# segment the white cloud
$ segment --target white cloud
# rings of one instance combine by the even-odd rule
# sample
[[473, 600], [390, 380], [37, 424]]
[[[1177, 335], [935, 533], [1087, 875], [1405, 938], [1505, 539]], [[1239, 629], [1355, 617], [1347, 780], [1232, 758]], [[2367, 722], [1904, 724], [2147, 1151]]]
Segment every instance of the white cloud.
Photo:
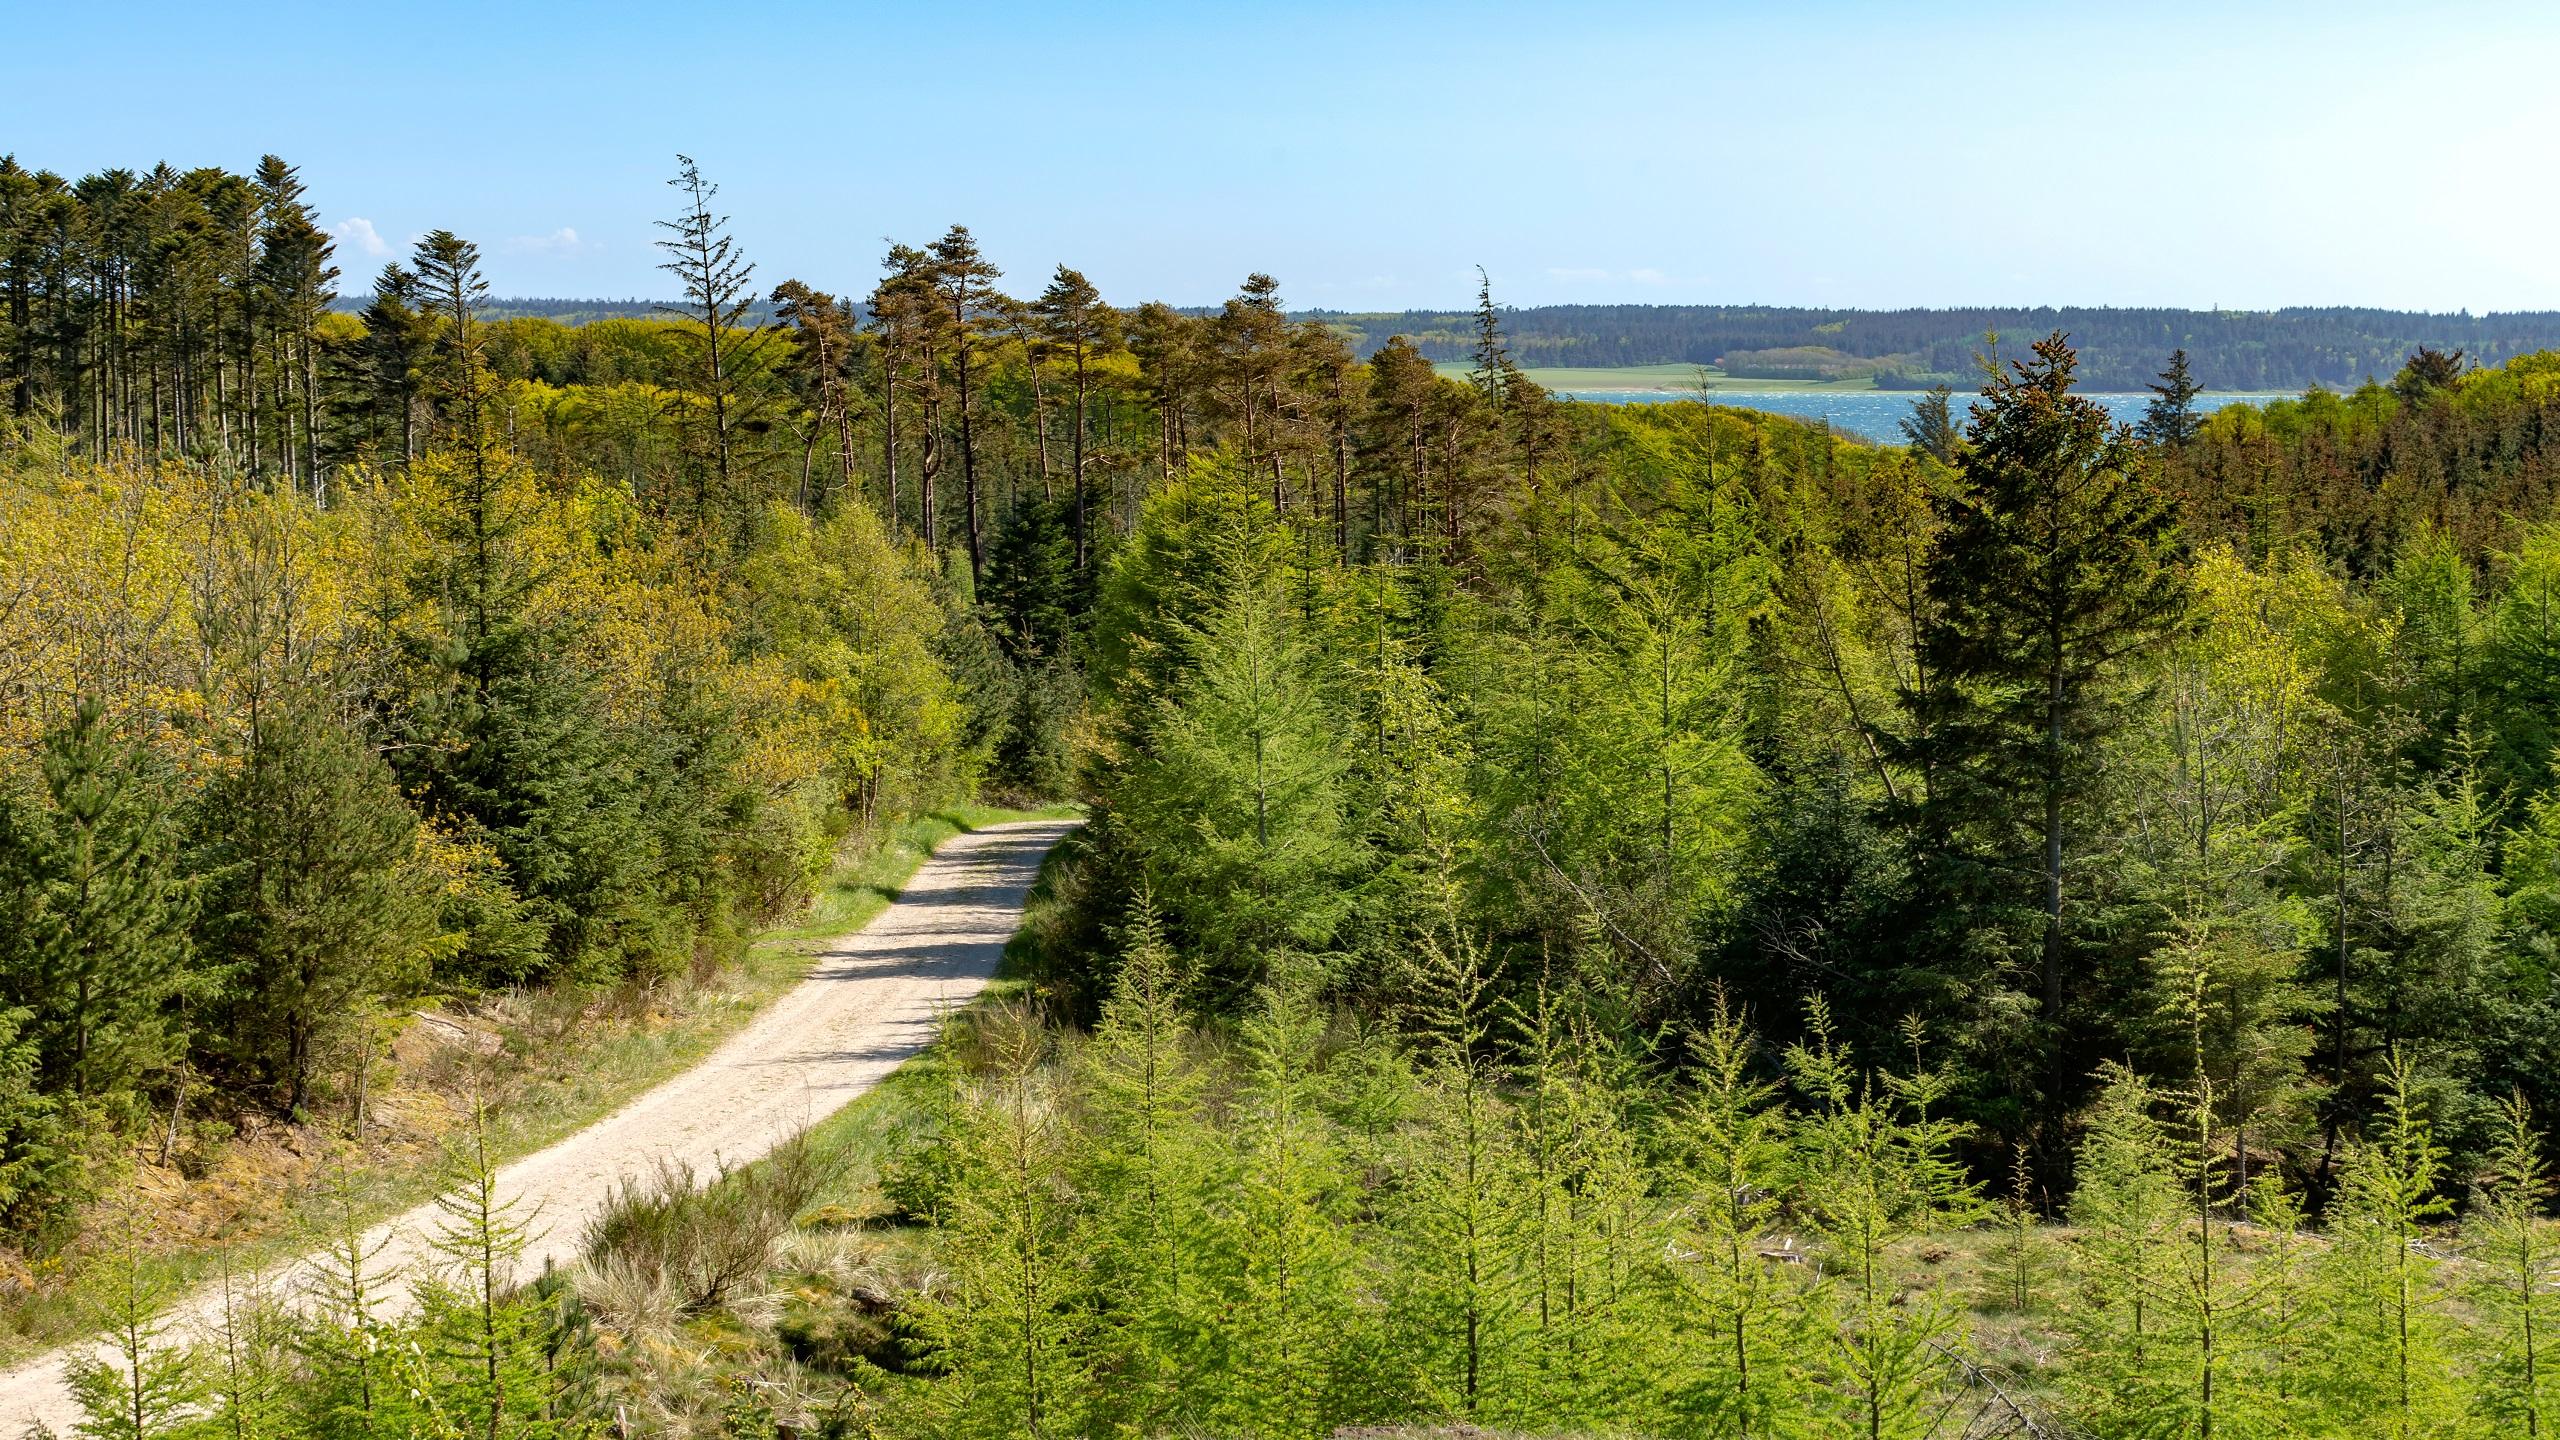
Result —
[[1551, 279], [1570, 282], [1600, 282], [1612, 278], [1612, 272], [1604, 268], [1586, 267], [1549, 267], [1546, 272]]
[[1637, 284], [1658, 286], [1668, 283], [1669, 278], [1661, 269], [1649, 267], [1641, 267], [1629, 271], [1627, 278]]
[[332, 227], [331, 233], [343, 244], [361, 252], [365, 256], [379, 258], [391, 255], [391, 247], [378, 232], [373, 222], [363, 217], [351, 217]]
[[564, 226], [547, 234], [511, 237], [505, 244], [511, 252], [554, 255], [571, 255], [583, 253], [596, 247], [583, 240], [574, 228]]

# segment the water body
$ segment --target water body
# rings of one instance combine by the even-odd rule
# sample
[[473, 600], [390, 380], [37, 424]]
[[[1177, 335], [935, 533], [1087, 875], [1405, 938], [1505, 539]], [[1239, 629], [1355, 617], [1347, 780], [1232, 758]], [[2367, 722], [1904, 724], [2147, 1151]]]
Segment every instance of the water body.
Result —
[[[1756, 410], [1810, 421], [1827, 418], [1835, 430], [1875, 441], [1901, 443], [1900, 422], [1909, 415], [1919, 391], [1754, 391], [1738, 389], [1712, 391], [1712, 403]], [[1575, 400], [1605, 403], [1655, 403], [1697, 399], [1696, 391], [1642, 390], [1564, 391], [1556, 393]], [[2081, 392], [2106, 407], [2117, 419], [2133, 423], [2153, 397], [2148, 391], [2135, 393]], [[2261, 395], [2225, 395], [2208, 392], [2195, 400], [2197, 410], [2208, 413], [2233, 403], [2262, 403], [2272, 397]], [[1954, 397], [1955, 418], [1962, 425], [1969, 397], [1961, 393]]]

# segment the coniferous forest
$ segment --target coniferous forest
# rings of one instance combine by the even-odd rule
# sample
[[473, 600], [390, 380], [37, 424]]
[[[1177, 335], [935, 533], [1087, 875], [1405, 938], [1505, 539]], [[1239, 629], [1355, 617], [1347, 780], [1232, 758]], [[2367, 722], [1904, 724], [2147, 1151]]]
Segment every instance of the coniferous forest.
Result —
[[[1108, 304], [1079, 271], [1002, 275], [964, 226], [890, 245], [871, 279], [764, 274], [695, 163], [679, 158], [659, 242], [675, 307], [655, 318], [495, 318], [473, 242], [436, 230], [370, 280], [345, 276], [292, 165], [0, 178], [0, 1218], [34, 1285], [76, 1269], [124, 1358], [76, 1375], [95, 1437], [1326, 1435], [1348, 1426], [1480, 1425], [1495, 1433], [1755, 1436], [2538, 1436], [2560, 1421], [2560, 1262], [2547, 1155], [2560, 1103], [2560, 354], [2406, 353], [2386, 380], [2199, 416], [2185, 353], [2150, 358], [2159, 400], [2129, 429], [2086, 400], [2070, 334], [2004, 352], [1973, 395], [1921, 394], [1900, 447], [1729, 407], [1574, 405], [1524, 378], [1488, 284], [1459, 381], [1402, 338], [1361, 353], [1256, 273], [1216, 312]], [[360, 1131], [368, 1085], [421, 997], [634, 986], [717, 969], [878, 827], [969, 795], [1082, 802], [1088, 822], [1047, 865], [1004, 1000], [976, 1007], [890, 1089], [888, 1138], [834, 1153], [816, 1138], [739, 1174], [629, 1182], [575, 1270], [521, 1278], [486, 1138], [456, 1146], [442, 1268], [385, 1275], [350, 1238], [315, 1308], [238, 1307], [220, 1345], [178, 1348], [148, 1322], [166, 1296], [120, 1192], [138, 1163], [255, 1116]]]

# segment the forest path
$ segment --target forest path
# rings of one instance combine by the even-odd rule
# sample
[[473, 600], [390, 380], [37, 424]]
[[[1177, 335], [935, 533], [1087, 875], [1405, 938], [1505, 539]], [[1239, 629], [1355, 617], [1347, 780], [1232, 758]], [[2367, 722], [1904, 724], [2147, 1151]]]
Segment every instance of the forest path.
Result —
[[[623, 1176], [650, 1173], [662, 1159], [689, 1164], [701, 1171], [752, 1160], [853, 1100], [931, 1042], [944, 1015], [974, 997], [987, 982], [1021, 920], [1026, 895], [1045, 855], [1078, 822], [1039, 819], [992, 826], [949, 839], [869, 924], [821, 950], [807, 976], [702, 1062], [597, 1123], [501, 1169], [498, 1185], [530, 1230], [520, 1274], [575, 1261], [585, 1227]], [[14, 1437], [40, 1423], [67, 1436], [78, 1419], [67, 1386], [68, 1365], [94, 1341], [47, 1353], [0, 1375], [0, 1435]], [[364, 1243], [382, 1246], [375, 1272], [415, 1269], [430, 1253], [425, 1240], [440, 1217], [428, 1203], [372, 1228]], [[170, 1340], [202, 1335], [221, 1316], [221, 1295], [202, 1291], [177, 1304], [166, 1321]], [[318, 1273], [307, 1256], [264, 1277], [271, 1294], [298, 1296]]]

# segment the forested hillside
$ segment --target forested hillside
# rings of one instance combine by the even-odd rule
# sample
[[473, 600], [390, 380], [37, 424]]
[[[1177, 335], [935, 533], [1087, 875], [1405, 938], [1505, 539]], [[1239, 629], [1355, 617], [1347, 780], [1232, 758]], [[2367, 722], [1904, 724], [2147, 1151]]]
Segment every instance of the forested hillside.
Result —
[[[1971, 307], [1874, 311], [1785, 307], [1663, 305], [1555, 305], [1505, 311], [1504, 321], [1520, 363], [1529, 366], [1719, 365], [1736, 377], [1814, 379], [1873, 372], [1881, 385], [1915, 389], [1942, 382], [1969, 389], [1980, 382], [1976, 356], [1990, 350], [2019, 357], [2034, 340], [2057, 329], [2071, 335], [2080, 354], [2082, 383], [2093, 389], [2138, 392], [2151, 382], [2170, 349], [2186, 349], [2201, 383], [2222, 391], [2293, 391], [2319, 385], [2341, 390], [2394, 375], [2415, 349], [2461, 350], [2485, 364], [2560, 346], [2560, 313], [2428, 314], [2342, 307], [2302, 307], [2260, 312], [2133, 308]], [[1312, 315], [1345, 331], [1363, 353], [1394, 335], [1406, 335], [1433, 361], [1466, 359], [1472, 349], [1472, 318], [1464, 312], [1410, 311], [1398, 313], [1323, 312]]]
[[508, 1297], [483, 1155], [466, 1168], [454, 1268], [406, 1323], [339, 1306], [256, 1347], [96, 1379], [153, 1436], [197, 1406], [289, 1436], [579, 1433], [644, 1416], [672, 1434], [1326, 1434], [1334, 1425], [1463, 1417], [1545, 1433], [2009, 1434], [2508, 1435], [2556, 1420], [2542, 1142], [2559, 1107], [2560, 805], [2551, 717], [2560, 711], [2560, 359], [2389, 355], [2386, 382], [2198, 418], [2172, 386], [2137, 431], [2110, 426], [2069, 337], [2038, 332], [1972, 402], [1920, 399], [1905, 448], [1719, 406], [1573, 406], [1528, 382], [1488, 293], [1455, 382], [1401, 337], [1361, 353], [1257, 274], [1217, 313], [1112, 308], [1068, 266], [1011, 295], [966, 228], [889, 251], [863, 302], [755, 273], [692, 163], [679, 167], [665, 255], [685, 316], [489, 319], [472, 245], [435, 231], [350, 314], [290, 166], [5, 178], [8, 438], [0, 499], [0, 907], [12, 1224], [33, 1249], [128, 1156], [212, 1105], [352, 1116], [382, 1014], [425, 986], [584, 985], [693, 963], [795, 897], [848, 830], [973, 783], [1091, 805], [1021, 958], [1022, 1003], [959, 1026], [876, 1184], [833, 1206], [810, 1173], [633, 1188], [583, 1270]]

